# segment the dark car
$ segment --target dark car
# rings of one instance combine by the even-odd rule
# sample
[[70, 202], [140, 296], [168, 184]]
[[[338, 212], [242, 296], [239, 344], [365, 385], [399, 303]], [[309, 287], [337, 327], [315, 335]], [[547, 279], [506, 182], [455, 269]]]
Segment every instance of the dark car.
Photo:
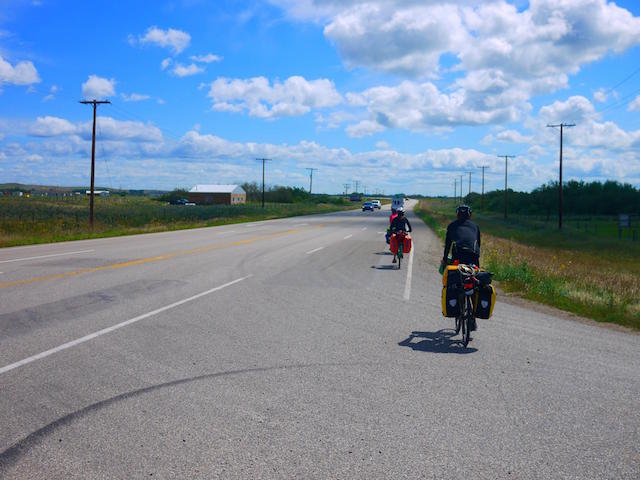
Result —
[[375, 208], [372, 202], [365, 202], [362, 207], [362, 211], [368, 211], [366, 210], [374, 211], [374, 207]]
[[180, 198], [178, 199], [173, 199], [169, 201], [170, 206], [171, 205], [179, 205], [192, 206], [196, 204], [192, 202], [189, 202], [189, 200], [185, 198]]

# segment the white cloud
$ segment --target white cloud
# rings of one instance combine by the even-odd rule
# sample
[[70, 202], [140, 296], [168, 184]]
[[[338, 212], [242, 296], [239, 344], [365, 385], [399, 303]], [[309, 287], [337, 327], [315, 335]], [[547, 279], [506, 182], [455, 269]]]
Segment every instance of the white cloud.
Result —
[[162, 70], [166, 70], [171, 64], [172, 63], [172, 59], [168, 57], [168, 58], [163, 59], [161, 63], [161, 68]]
[[495, 138], [500, 141], [514, 143], [522, 143], [526, 144], [532, 142], [533, 138], [532, 136], [526, 136], [519, 132], [515, 130], [504, 130], [495, 135]]
[[197, 65], [193, 63], [187, 66], [177, 63], [172, 70], [173, 74], [179, 77], [191, 76], [200, 73], [204, 72], [204, 68]]
[[633, 100], [633, 101], [629, 103], [627, 110], [635, 112], [640, 111], [640, 95]]
[[27, 155], [25, 158], [26, 161], [31, 162], [40, 163], [42, 162], [44, 158], [40, 155], [36, 154], [30, 154], [32, 155]]
[[[187, 33], [183, 31], [171, 28], [164, 30], [154, 26], [148, 28], [144, 35], [138, 37], [137, 42], [143, 45], [150, 44], [170, 49], [177, 55], [187, 48], [192, 37]], [[132, 36], [129, 37], [130, 43], [135, 44], [137, 40]]]
[[206, 63], [219, 62], [223, 60], [223, 57], [210, 53], [209, 53], [205, 55], [198, 55], [190, 56], [190, 59], [195, 62], [204, 63]]
[[16, 85], [30, 85], [41, 82], [36, 68], [31, 61], [22, 61], [13, 66], [0, 55], [0, 86], [4, 83]]
[[[270, 0], [293, 18], [324, 24], [324, 35], [335, 44], [346, 65], [351, 68], [363, 68], [417, 78], [441, 77], [452, 72], [460, 74], [449, 88], [442, 87], [443, 95], [436, 92], [423, 94], [460, 107], [463, 111], [448, 115], [453, 110], [441, 104], [440, 114], [432, 114], [438, 110], [427, 105], [402, 110], [425, 115], [425, 120], [416, 117], [403, 122], [397, 120], [392, 124], [398, 128], [414, 128], [423, 124], [440, 125], [499, 123], [515, 119], [531, 108], [528, 102], [532, 96], [552, 92], [568, 86], [569, 76], [577, 73], [583, 65], [599, 60], [611, 53], [619, 53], [640, 44], [640, 18], [606, 0], [538, 0], [534, 2], [511, 2], [495, 0], [489, 2], [417, 0]], [[374, 99], [357, 95], [349, 102], [359, 101], [372, 110], [371, 102], [380, 105], [384, 100], [378, 96]], [[379, 121], [374, 115], [381, 113], [393, 118], [393, 110], [374, 107], [370, 121], [383, 125], [386, 120]], [[425, 90], [430, 88], [425, 82], [420, 87]], [[604, 92], [599, 92], [595, 98], [602, 98]]]
[[419, 83], [405, 81], [393, 87], [381, 86], [375, 87], [358, 94], [351, 93], [347, 95], [349, 103], [356, 106], [366, 106], [369, 118], [347, 128], [349, 135], [358, 137], [375, 133], [390, 128], [396, 128], [417, 131], [449, 129], [458, 125], [478, 125], [514, 121], [519, 118], [518, 103], [492, 101], [492, 98], [473, 94], [462, 88], [458, 88], [447, 94], [441, 93], [432, 82]]
[[383, 150], [388, 150], [390, 147], [389, 143], [385, 141], [379, 141], [375, 143], [376, 148]]
[[135, 102], [147, 100], [151, 98], [150, 95], [134, 93], [129, 94], [129, 95], [122, 93], [121, 92], [121, 96], [125, 102]]
[[594, 92], [593, 97], [595, 101], [602, 103], [606, 101], [608, 96], [606, 90], [602, 88], [601, 88]]
[[115, 79], [107, 79], [94, 75], [90, 75], [85, 83], [82, 84], [82, 94], [84, 98], [92, 98], [96, 99], [109, 97], [115, 95]]
[[342, 98], [331, 81], [326, 79], [308, 80], [299, 76], [292, 76], [283, 82], [275, 81], [272, 86], [266, 77], [256, 77], [249, 79], [237, 79], [219, 78], [210, 84], [208, 95], [212, 100], [214, 110], [238, 112], [246, 110], [251, 116], [263, 118], [274, 118], [284, 116], [294, 116], [308, 113], [313, 108], [321, 108], [335, 106], [341, 102]]
[[77, 127], [67, 120], [59, 117], [49, 116], [38, 117], [28, 130], [29, 135], [43, 137], [47, 137], [73, 134], [77, 132]]
[[43, 100], [44, 101], [50, 101], [54, 99], [55, 99], [55, 94], [57, 93], [58, 89], [59, 88], [55, 85], [52, 85], [50, 89], [49, 94], [44, 97]]

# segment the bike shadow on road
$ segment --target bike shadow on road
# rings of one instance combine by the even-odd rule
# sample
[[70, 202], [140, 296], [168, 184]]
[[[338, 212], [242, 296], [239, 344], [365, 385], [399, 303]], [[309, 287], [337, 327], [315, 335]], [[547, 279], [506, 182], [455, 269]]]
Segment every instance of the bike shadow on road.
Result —
[[379, 270], [396, 270], [398, 269], [397, 264], [383, 264], [381, 265], [372, 265], [371, 268]]
[[442, 329], [435, 332], [429, 332], [413, 331], [408, 338], [398, 343], [398, 346], [409, 347], [416, 351], [439, 353], [470, 354], [478, 350], [472, 347], [463, 347], [460, 336], [454, 339], [456, 335], [455, 331], [450, 329]]

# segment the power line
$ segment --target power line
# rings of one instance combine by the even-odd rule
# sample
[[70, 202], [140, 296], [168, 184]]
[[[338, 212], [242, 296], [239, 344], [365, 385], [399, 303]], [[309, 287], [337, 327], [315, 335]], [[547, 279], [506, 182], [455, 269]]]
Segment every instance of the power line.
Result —
[[95, 169], [95, 149], [96, 127], [96, 117], [97, 105], [102, 104], [109, 104], [112, 102], [104, 100], [100, 101], [93, 99], [95, 100], [84, 100], [79, 103], [86, 104], [93, 104], [93, 118], [92, 141], [91, 168], [90, 195], [90, 228], [93, 228], [94, 222], [94, 191]]
[[563, 171], [563, 166], [562, 162], [563, 158], [563, 127], [574, 127], [576, 124], [569, 124], [559, 123], [561, 124], [552, 125], [548, 124], [547, 127], [550, 128], [555, 128], [560, 127], [560, 143], [559, 166], [559, 202], [558, 206], [559, 210], [559, 221], [558, 226], [559, 230], [562, 230], [562, 222], [563, 200], [563, 181], [562, 177]]

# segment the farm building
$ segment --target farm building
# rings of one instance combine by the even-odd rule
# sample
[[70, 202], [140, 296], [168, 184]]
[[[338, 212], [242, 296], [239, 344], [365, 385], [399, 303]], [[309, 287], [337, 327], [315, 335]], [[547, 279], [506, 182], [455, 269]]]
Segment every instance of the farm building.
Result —
[[187, 194], [188, 201], [198, 204], [221, 204], [234, 205], [246, 203], [246, 193], [242, 187], [238, 185], [195, 185]]

